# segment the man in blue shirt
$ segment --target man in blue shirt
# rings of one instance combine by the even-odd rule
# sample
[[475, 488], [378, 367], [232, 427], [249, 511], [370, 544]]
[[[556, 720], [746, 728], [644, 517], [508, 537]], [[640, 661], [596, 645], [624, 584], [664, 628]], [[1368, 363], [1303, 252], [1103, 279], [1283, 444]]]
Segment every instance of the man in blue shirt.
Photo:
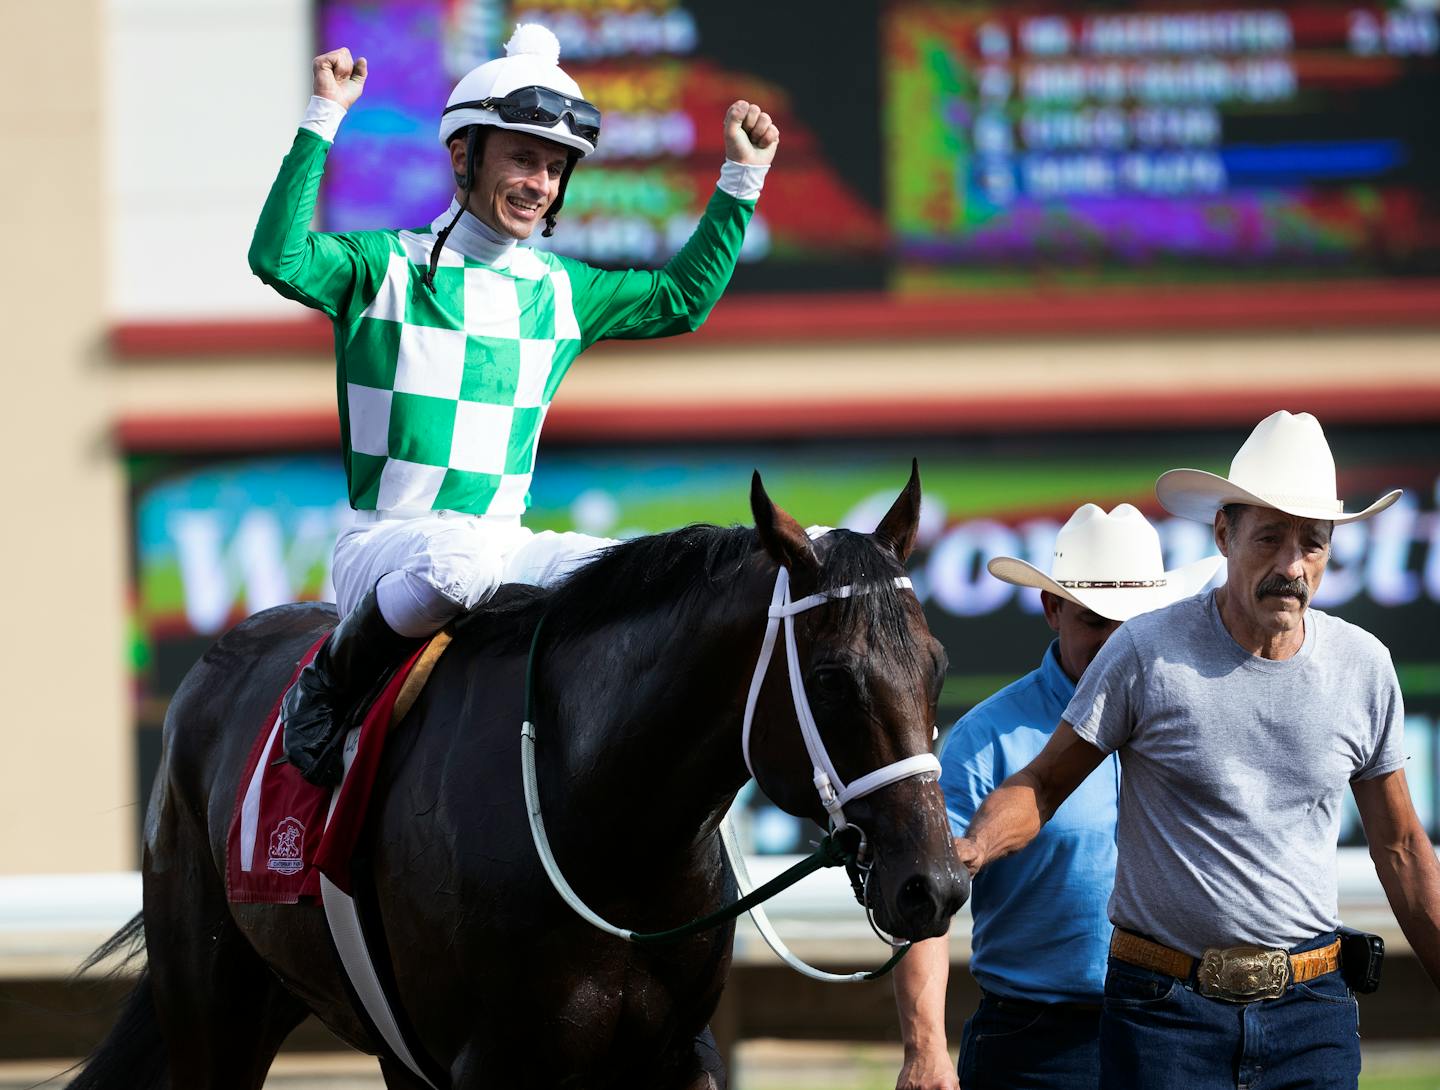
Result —
[[[982, 1002], [964, 1028], [958, 1072], [950, 1067], [944, 1028], [944, 1005], [949, 965], [947, 939], [919, 942], [895, 971], [895, 987], [906, 1054], [897, 1090], [1041, 1090], [1094, 1090], [1099, 1081], [1099, 1022], [1110, 931], [1106, 905], [1114, 879], [1119, 765], [1113, 754], [1062, 805], [1032, 845], [976, 874], [970, 902], [973, 918], [971, 971], [982, 988]], [[955, 724], [942, 750], [942, 787], [954, 836], [962, 836], [983, 799], [1012, 773], [1027, 765], [1049, 740], [1076, 688], [1076, 682], [1122, 621], [1196, 593], [1212, 578], [1222, 560], [1218, 555], [1166, 573], [1157, 534], [1136, 508], [1124, 503], [1108, 514], [1092, 503], [1078, 509], [1058, 534], [1051, 575], [1013, 557], [993, 558], [990, 573], [1012, 584], [1039, 588], [1046, 621], [1056, 634], [1038, 668], [980, 703]]]

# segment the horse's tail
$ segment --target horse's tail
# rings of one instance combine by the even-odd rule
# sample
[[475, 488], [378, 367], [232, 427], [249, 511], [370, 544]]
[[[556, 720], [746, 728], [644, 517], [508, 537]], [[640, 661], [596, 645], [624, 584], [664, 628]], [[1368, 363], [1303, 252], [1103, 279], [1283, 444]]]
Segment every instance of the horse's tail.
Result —
[[[119, 1016], [107, 1035], [86, 1060], [80, 1073], [69, 1085], [69, 1090], [169, 1090], [167, 1054], [153, 998], [152, 980], [147, 967], [142, 971]], [[105, 975], [113, 976], [144, 955], [144, 923], [142, 914], [137, 914], [85, 960], [76, 972], [77, 976], [117, 955], [121, 958]]]

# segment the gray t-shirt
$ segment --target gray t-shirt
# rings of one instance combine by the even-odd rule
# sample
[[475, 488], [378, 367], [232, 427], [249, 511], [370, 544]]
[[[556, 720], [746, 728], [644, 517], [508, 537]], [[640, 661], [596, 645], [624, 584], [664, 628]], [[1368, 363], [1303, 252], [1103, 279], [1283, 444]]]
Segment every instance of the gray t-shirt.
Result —
[[1132, 619], [1117, 630], [1085, 673], [1064, 715], [1079, 736], [1106, 752], [1120, 750], [1123, 775], [1119, 808], [1117, 874], [1108, 910], [1111, 922], [1196, 956], [1205, 948], [1251, 943], [1285, 949], [1337, 926], [1336, 852], [1343, 797], [1349, 781], [1380, 776], [1403, 766], [1403, 705], [1390, 654], [1376, 638], [1351, 624], [1313, 609], [1306, 611], [1304, 646], [1288, 661], [1266, 660], [1242, 650], [1222, 625], [1212, 591]]

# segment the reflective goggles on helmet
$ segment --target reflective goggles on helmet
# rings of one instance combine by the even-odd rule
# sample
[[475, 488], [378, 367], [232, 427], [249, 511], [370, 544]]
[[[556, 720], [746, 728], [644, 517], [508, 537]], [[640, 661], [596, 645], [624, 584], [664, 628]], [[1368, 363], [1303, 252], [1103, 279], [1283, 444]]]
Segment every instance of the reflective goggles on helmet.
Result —
[[600, 112], [594, 105], [582, 99], [568, 97], [549, 88], [538, 86], [528, 86], [513, 90], [504, 97], [467, 101], [447, 106], [443, 113], [464, 109], [478, 109], [496, 113], [502, 121], [508, 124], [526, 124], [550, 127], [563, 120], [572, 133], [596, 147], [600, 128]]

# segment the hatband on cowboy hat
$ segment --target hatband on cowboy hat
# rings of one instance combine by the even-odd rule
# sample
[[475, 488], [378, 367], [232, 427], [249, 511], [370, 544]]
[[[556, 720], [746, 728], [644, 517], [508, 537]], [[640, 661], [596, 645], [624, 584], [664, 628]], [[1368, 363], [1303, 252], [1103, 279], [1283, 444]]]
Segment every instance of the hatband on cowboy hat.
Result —
[[1270, 508], [1301, 518], [1327, 520], [1340, 524], [1367, 519], [1395, 503], [1402, 490], [1391, 491], [1360, 512], [1346, 513], [1337, 493], [1335, 462], [1318, 420], [1309, 413], [1292, 414], [1282, 409], [1259, 422], [1233, 459], [1228, 478], [1197, 469], [1175, 469], [1162, 474], [1155, 484], [1157, 499], [1167, 511], [1185, 518], [1211, 523], [1220, 507], [1234, 503]]
[[1108, 514], [1094, 503], [1086, 503], [1076, 510], [1057, 535], [1051, 574], [1047, 574], [1028, 562], [1012, 557], [995, 557], [986, 566], [993, 576], [1011, 584], [1039, 588], [1112, 620], [1123, 621], [1198, 593], [1211, 580], [1224, 559], [1214, 555], [1166, 572], [1158, 534], [1137, 508], [1123, 502]]

